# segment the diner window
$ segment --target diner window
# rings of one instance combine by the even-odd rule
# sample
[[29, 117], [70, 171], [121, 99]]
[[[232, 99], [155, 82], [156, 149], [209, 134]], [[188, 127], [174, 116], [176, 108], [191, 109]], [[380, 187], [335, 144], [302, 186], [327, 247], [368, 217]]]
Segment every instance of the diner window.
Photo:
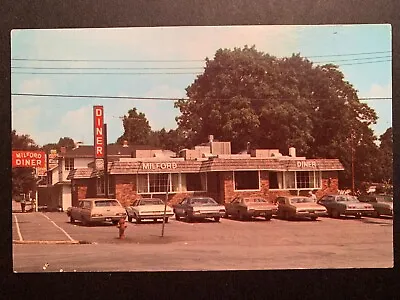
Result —
[[235, 190], [259, 190], [259, 172], [257, 171], [234, 171], [234, 176]]
[[306, 189], [321, 188], [321, 172], [317, 171], [294, 171], [290, 172], [269, 172], [269, 179], [270, 189]]
[[[97, 195], [105, 195], [105, 183], [104, 176], [100, 176], [102, 177], [98, 177], [96, 181], [96, 187]], [[115, 181], [114, 177], [109, 176], [108, 179], [108, 189], [109, 195], [115, 195]]]
[[65, 170], [73, 170], [74, 168], [74, 158], [65, 158]]
[[152, 193], [157, 193], [164, 192], [164, 194], [167, 190], [168, 180], [168, 174], [149, 174], [149, 192]]
[[165, 193], [168, 188], [168, 192], [175, 192], [198, 191], [206, 191], [206, 173], [185, 173], [183, 174], [175, 173], [170, 175], [170, 179], [168, 182], [168, 174], [141, 174], [137, 176], [137, 191], [139, 194], [150, 193]]
[[103, 195], [105, 194], [104, 183], [104, 177], [98, 177], [96, 181], [97, 191], [97, 195]]

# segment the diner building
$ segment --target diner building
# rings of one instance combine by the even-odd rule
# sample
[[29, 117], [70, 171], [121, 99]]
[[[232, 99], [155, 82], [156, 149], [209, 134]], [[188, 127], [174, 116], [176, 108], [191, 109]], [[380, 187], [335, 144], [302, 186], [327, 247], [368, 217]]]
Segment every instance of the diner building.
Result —
[[[276, 149], [254, 149], [241, 154], [231, 154], [231, 143], [215, 141], [211, 135], [208, 142], [191, 149], [185, 149], [176, 154], [170, 151], [144, 146], [137, 148], [124, 145], [127, 150], [121, 155], [117, 154], [108, 159], [107, 175], [104, 171], [103, 164], [96, 164], [93, 157], [87, 166], [71, 169], [67, 177], [71, 190], [71, 204], [76, 205], [79, 199], [91, 197], [105, 197], [105, 175], [108, 176], [108, 196], [118, 199], [123, 206], [128, 206], [138, 198], [153, 197], [165, 198], [168, 190], [168, 201], [170, 205], [175, 204], [187, 196], [194, 195], [208, 196], [223, 204], [238, 195], [251, 196], [262, 196], [273, 202], [279, 195], [306, 195], [310, 191], [315, 191], [318, 198], [327, 193], [336, 193], [338, 189], [338, 172], [345, 169], [338, 159], [311, 159], [296, 156], [296, 148], [288, 148], [288, 155], [284, 155]], [[73, 150], [64, 154], [64, 158], [71, 158]]]

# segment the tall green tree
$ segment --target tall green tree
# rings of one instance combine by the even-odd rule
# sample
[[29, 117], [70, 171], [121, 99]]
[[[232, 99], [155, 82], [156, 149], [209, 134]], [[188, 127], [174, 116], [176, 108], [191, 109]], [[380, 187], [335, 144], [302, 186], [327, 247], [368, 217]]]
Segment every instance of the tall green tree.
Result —
[[380, 137], [380, 144], [379, 148], [380, 152], [380, 164], [381, 170], [380, 174], [383, 182], [389, 184], [393, 184], [393, 130], [390, 126]]
[[62, 147], [64, 147], [68, 150], [72, 149], [75, 147], [75, 143], [73, 139], [69, 137], [61, 137], [57, 143], [50, 143], [43, 145], [42, 149], [46, 152], [48, 152], [53, 149], [57, 150], [58, 153]]
[[298, 155], [312, 157], [340, 158], [346, 169], [341, 175], [342, 184], [351, 186], [351, 148], [356, 152], [356, 173], [359, 181], [372, 179], [374, 172], [371, 160], [365, 153], [376, 153], [375, 136], [369, 126], [377, 121], [374, 110], [359, 101], [356, 90], [344, 77], [338, 66], [330, 64], [315, 66], [312, 62], [296, 53], [290, 57], [279, 59], [250, 47], [243, 48], [225, 49], [218, 49], [213, 59], [206, 59], [206, 68], [186, 90], [189, 100], [178, 100], [174, 106], [180, 109], [181, 115], [177, 117], [178, 128], [183, 132], [191, 146], [206, 141], [209, 134], [213, 134], [216, 139], [232, 141], [232, 152], [239, 152], [250, 141], [252, 148], [276, 148], [286, 155], [290, 146], [296, 147]]
[[123, 123], [124, 131], [123, 135], [118, 138], [117, 141], [118, 144], [123, 144], [123, 140], [127, 140], [129, 144], [142, 145], [148, 144], [151, 131], [151, 128], [145, 114], [141, 112], [137, 112], [137, 108], [133, 108], [128, 111], [128, 115], [123, 116]]
[[[26, 193], [31, 190], [34, 190], [36, 186], [36, 180], [34, 174], [34, 169], [29, 167], [23, 168], [12, 168], [12, 195], [18, 195], [22, 193]], [[18, 134], [14, 129], [11, 132], [12, 150], [37, 150], [40, 148], [29, 135], [23, 134]]]
[[152, 131], [150, 135], [149, 141], [149, 145], [150, 145], [164, 149], [173, 151], [176, 153], [180, 151], [181, 149], [185, 148], [185, 141], [186, 141], [182, 133], [178, 130], [170, 129], [172, 130], [166, 131], [164, 127], [160, 130]]

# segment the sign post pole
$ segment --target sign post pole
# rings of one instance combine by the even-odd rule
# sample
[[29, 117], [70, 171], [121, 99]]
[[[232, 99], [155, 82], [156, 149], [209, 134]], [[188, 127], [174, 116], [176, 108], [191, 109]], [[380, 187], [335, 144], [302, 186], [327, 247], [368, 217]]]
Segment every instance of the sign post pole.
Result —
[[170, 173], [168, 173], [167, 183], [166, 196], [164, 206], [163, 221], [161, 237], [165, 236], [164, 235], [165, 222], [166, 216], [166, 210], [168, 199], [168, 193], [170, 185]]

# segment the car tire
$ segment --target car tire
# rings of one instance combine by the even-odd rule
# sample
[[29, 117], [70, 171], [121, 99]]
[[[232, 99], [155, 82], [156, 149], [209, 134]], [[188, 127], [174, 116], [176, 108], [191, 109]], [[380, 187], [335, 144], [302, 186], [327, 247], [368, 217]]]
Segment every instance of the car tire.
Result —
[[355, 217], [357, 219], [361, 219], [362, 215], [360, 214], [356, 214]]
[[175, 220], [179, 221], [181, 218], [182, 217], [178, 216], [175, 212]]
[[316, 221], [318, 217], [314, 217], [316, 216], [309, 218], [313, 221]]
[[272, 219], [272, 215], [265, 215], [265, 217], [264, 217], [266, 221], [268, 221]]
[[374, 217], [377, 218], [381, 217], [380, 216], [379, 212], [375, 211], [372, 213], [373, 218]]
[[165, 223], [168, 223], [169, 219], [167, 216], [165, 219]]
[[128, 215], [128, 222], [132, 222], [132, 217]]
[[185, 214], [185, 218], [188, 223], [191, 223], [193, 221], [191, 217], [191, 216], [186, 213]]
[[331, 212], [333, 218], [340, 218], [340, 214], [339, 211], [335, 210], [332, 210], [332, 214]]
[[239, 211], [238, 214], [240, 220], [243, 221], [246, 219], [244, 213], [241, 211]]
[[75, 223], [75, 219], [71, 216], [70, 217], [70, 223]]
[[138, 224], [142, 222], [141, 218], [139, 217], [135, 214], [134, 213], [134, 217], [137, 224], [138, 222]]
[[289, 211], [288, 213], [287, 211], [283, 213], [285, 221], [286, 220], [290, 220]]
[[113, 226], [114, 225], [117, 225], [119, 221], [112, 221]]
[[225, 211], [224, 218], [229, 218], [229, 214], [226, 212]]
[[215, 222], [220, 222], [220, 217], [214, 217]]

